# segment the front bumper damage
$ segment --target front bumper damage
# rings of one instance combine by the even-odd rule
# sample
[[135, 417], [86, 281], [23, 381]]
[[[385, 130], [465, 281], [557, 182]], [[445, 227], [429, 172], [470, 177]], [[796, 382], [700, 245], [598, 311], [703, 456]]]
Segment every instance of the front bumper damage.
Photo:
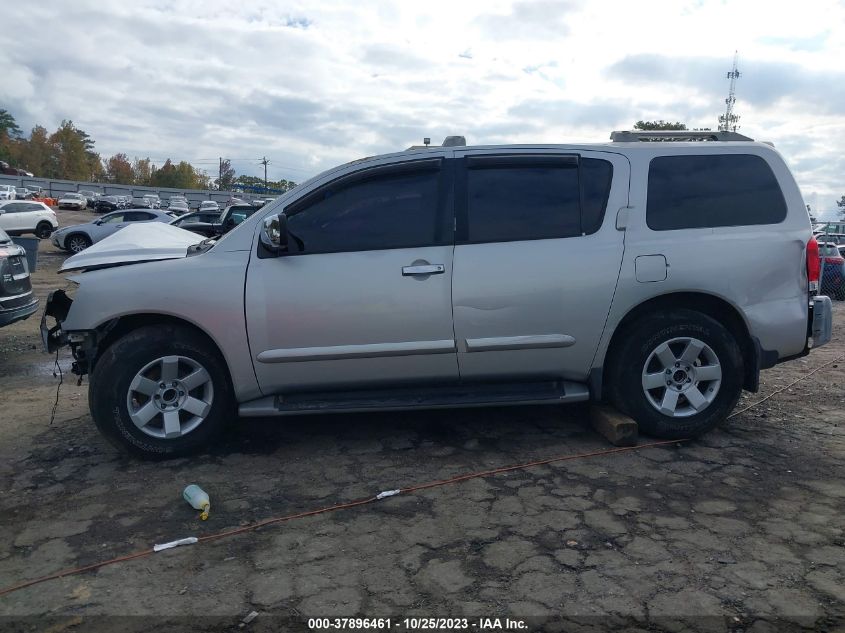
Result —
[[[40, 328], [43, 348], [46, 353], [55, 353], [62, 347], [69, 345], [73, 354], [72, 372], [80, 377], [89, 373], [91, 362], [96, 354], [98, 333], [93, 331], [77, 332], [66, 332], [62, 330], [62, 325], [68, 314], [73, 301], [63, 290], [55, 290], [48, 295], [41, 321]], [[47, 318], [52, 318], [55, 323], [51, 326]]]

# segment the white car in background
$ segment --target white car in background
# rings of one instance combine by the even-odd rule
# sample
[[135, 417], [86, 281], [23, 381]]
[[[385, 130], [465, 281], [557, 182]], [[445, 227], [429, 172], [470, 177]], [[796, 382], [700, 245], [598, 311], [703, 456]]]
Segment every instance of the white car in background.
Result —
[[0, 185], [0, 200], [16, 200], [16, 187], [9, 185]]
[[87, 199], [83, 195], [76, 193], [66, 193], [60, 197], [57, 203], [59, 209], [65, 209], [63, 208], [82, 210], [86, 208], [87, 204]]
[[10, 235], [19, 235], [27, 233], [31, 233], [42, 239], [48, 238], [59, 225], [55, 212], [42, 202], [23, 200], [18, 201], [13, 200], [0, 203], [0, 227]]
[[221, 209], [216, 201], [202, 201], [199, 206], [197, 210], [201, 212], [218, 211]]

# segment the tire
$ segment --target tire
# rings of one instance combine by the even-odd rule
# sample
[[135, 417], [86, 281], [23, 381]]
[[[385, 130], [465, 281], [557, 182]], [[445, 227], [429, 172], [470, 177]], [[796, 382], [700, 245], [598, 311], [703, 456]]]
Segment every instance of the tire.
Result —
[[53, 230], [52, 225], [48, 222], [40, 222], [35, 229], [34, 234], [40, 239], [45, 239], [49, 238]]
[[72, 253], [76, 254], [91, 246], [92, 243], [89, 237], [81, 233], [73, 233], [65, 238], [65, 248]]
[[626, 328], [621, 344], [610, 357], [609, 393], [615, 405], [635, 419], [644, 433], [658, 438], [679, 439], [701, 435], [722, 422], [734, 408], [740, 396], [744, 379], [744, 366], [740, 347], [730, 332], [713, 318], [693, 310], [679, 309], [670, 312], [645, 316]]
[[[164, 459], [187, 455], [207, 448], [235, 415], [233, 394], [225, 362], [204, 336], [189, 328], [175, 325], [141, 327], [126, 334], [109, 346], [98, 361], [91, 377], [89, 389], [89, 405], [96, 426], [109, 441], [124, 452], [148, 459]], [[156, 373], [165, 369], [160, 361], [169, 362], [179, 358], [177, 365], [169, 365], [178, 377], [172, 382]], [[190, 377], [204, 370], [204, 375], [189, 383]], [[171, 424], [168, 428], [165, 416], [170, 416]], [[154, 411], [144, 426], [139, 425]], [[191, 407], [187, 404], [190, 399], [196, 401]], [[167, 411], [160, 410], [163, 403]]]

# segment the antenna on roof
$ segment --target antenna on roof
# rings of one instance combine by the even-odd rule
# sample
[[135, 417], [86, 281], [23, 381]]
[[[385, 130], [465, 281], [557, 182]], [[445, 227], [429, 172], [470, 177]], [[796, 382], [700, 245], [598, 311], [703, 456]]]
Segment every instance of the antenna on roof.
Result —
[[733, 113], [733, 108], [736, 100], [735, 95], [736, 80], [740, 77], [740, 73], [737, 68], [738, 51], [735, 51], [733, 62], [732, 70], [726, 73], [726, 78], [730, 79], [729, 96], [725, 99], [726, 107], [725, 115], [719, 115], [719, 122], [718, 131], [729, 131], [737, 132], [739, 116]]

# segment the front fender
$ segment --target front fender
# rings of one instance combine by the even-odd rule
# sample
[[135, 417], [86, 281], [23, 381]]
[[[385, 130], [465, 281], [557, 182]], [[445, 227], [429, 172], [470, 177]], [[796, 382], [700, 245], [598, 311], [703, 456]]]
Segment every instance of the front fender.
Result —
[[245, 277], [250, 251], [212, 251], [205, 254], [179, 259], [139, 263], [87, 272], [73, 278], [80, 284], [61, 327], [64, 333], [98, 330], [122, 317], [149, 315], [151, 323], [161, 316], [172, 317], [189, 323], [201, 330], [217, 345], [229, 368], [235, 393], [239, 401], [261, 396], [252, 364], [248, 343], [243, 304]]

